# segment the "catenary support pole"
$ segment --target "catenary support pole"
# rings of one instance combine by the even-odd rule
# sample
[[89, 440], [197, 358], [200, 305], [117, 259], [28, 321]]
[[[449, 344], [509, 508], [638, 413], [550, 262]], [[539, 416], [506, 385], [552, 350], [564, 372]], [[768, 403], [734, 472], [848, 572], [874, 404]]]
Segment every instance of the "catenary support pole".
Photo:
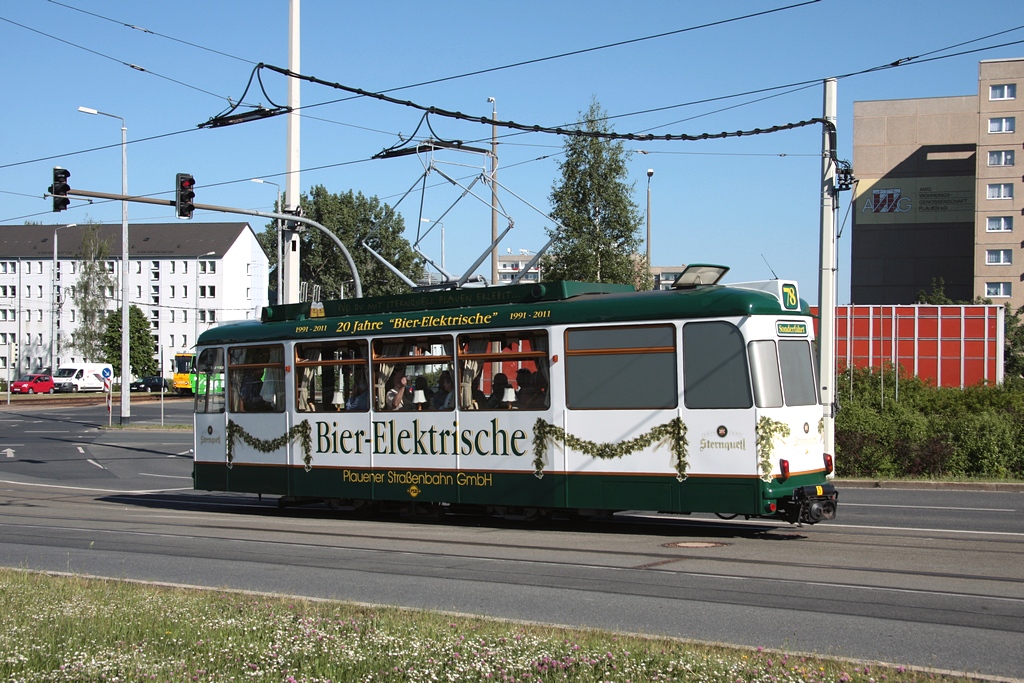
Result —
[[838, 206], [838, 195], [835, 182], [836, 169], [835, 128], [837, 105], [837, 79], [825, 79], [824, 84], [824, 108], [823, 115], [826, 123], [823, 127], [822, 160], [821, 211], [819, 293], [818, 301], [819, 313], [819, 334], [818, 341], [820, 396], [823, 407], [823, 427], [824, 453], [835, 456], [835, 441], [834, 420], [836, 364], [835, 336], [836, 274], [836, 240], [835, 219]]
[[[301, 79], [291, 78], [288, 82], [288, 104], [290, 111], [287, 115], [287, 129], [285, 212], [298, 210], [300, 203], [300, 87]], [[281, 260], [283, 264], [283, 296], [279, 291], [279, 303], [294, 303], [299, 301], [300, 273], [300, 233], [294, 223], [285, 223], [282, 239], [284, 253]], [[295, 73], [300, 73], [300, 0], [289, 0], [289, 69]]]

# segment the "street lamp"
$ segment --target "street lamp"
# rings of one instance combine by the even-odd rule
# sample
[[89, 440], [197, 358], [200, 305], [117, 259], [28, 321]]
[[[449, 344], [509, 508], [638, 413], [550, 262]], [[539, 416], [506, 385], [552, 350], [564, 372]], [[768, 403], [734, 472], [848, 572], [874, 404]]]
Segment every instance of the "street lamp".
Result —
[[[277, 242], [276, 252], [277, 288], [277, 302], [279, 305], [282, 301], [282, 295], [283, 281], [281, 257], [281, 235], [282, 227], [280, 219], [275, 219]], [[279, 184], [259, 178], [252, 178], [251, 182], [263, 184], [273, 184], [277, 189], [277, 203], [275, 207], [275, 212], [279, 213], [282, 211], [281, 198], [281, 188]]]
[[496, 99], [488, 96], [487, 101], [492, 104], [492, 134], [490, 174], [491, 192], [491, 231], [492, 243], [491, 266], [491, 286], [498, 285], [499, 256], [497, 246], [498, 234], [498, 207], [497, 178], [498, 156]]
[[121, 376], [120, 425], [125, 426], [130, 424], [130, 358], [129, 335], [130, 316], [128, 275], [129, 271], [128, 203], [127, 198], [128, 191], [127, 174], [127, 131], [125, 118], [83, 106], [79, 106], [78, 111], [92, 115], [101, 115], [121, 120], [122, 182], [122, 238], [121, 279], [122, 296], [121, 311], [122, 332], [121, 339]]
[[198, 339], [198, 332], [199, 294], [198, 288], [199, 276], [199, 269], [198, 264], [200, 259], [209, 256], [215, 255], [216, 251], [210, 251], [195, 257], [195, 276], [194, 299], [195, 303], [194, 316], [194, 340], [193, 345], [197, 345]]
[[58, 231], [62, 229], [77, 227], [77, 223], [72, 223], [64, 226], [57, 226], [54, 228], [53, 243], [53, 261], [51, 277], [52, 286], [51, 289], [52, 303], [51, 314], [51, 337], [50, 364], [51, 376], [55, 374], [57, 369], [57, 333], [60, 305], [58, 295], [57, 273], [58, 263]]
[[647, 176], [648, 180], [647, 185], [647, 214], [646, 218], [647, 226], [646, 249], [646, 255], [649, 271], [653, 276], [653, 268], [651, 262], [651, 179], [654, 174], [654, 169], [647, 169]]

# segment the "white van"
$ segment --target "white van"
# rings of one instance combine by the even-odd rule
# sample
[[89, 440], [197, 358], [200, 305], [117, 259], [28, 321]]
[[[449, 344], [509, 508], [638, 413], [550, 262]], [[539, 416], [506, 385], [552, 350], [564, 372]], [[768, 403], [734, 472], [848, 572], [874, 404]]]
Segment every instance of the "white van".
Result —
[[77, 363], [61, 367], [53, 377], [56, 390], [64, 392], [93, 391], [104, 391], [104, 376], [113, 378], [112, 365], [99, 363]]

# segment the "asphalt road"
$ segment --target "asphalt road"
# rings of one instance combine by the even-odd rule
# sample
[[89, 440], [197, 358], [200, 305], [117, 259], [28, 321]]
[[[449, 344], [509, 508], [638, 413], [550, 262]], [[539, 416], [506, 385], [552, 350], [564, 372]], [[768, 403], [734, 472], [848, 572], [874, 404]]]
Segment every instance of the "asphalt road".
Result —
[[[440, 520], [392, 516], [361, 519], [317, 506], [279, 509], [274, 500], [191, 491], [190, 431], [101, 430], [107, 412], [101, 408], [23, 409], [0, 411], [0, 565], [352, 600], [776, 648], [1024, 679], [1024, 520], [1024, 493], [842, 487], [838, 520], [807, 528], [697, 516], [682, 519], [634, 512], [606, 522], [527, 524], [451, 515]], [[157, 406], [141, 403], [133, 408], [133, 425], [158, 423]], [[189, 403], [165, 404], [165, 422], [189, 423]]]

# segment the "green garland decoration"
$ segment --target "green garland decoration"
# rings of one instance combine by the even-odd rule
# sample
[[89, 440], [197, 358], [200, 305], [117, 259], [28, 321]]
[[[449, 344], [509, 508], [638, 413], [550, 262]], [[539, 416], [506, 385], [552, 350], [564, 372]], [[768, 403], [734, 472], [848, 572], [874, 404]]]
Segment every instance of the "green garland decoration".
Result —
[[226, 454], [228, 467], [231, 468], [234, 455], [234, 445], [237, 440], [243, 442], [255, 450], [264, 453], [270, 453], [285, 447], [288, 443], [298, 438], [303, 452], [303, 460], [307, 473], [312, 467], [312, 450], [311, 427], [309, 421], [305, 420], [295, 425], [283, 435], [274, 439], [266, 440], [252, 436], [240, 425], [229, 419], [226, 432]]
[[772, 478], [772, 470], [773, 466], [771, 455], [774, 448], [774, 441], [777, 436], [784, 438], [790, 436], [791, 431], [788, 425], [774, 420], [766, 416], [761, 416], [758, 422], [756, 430], [756, 443], [759, 459], [761, 474], [760, 478], [766, 482], [770, 482]]
[[648, 432], [632, 439], [613, 444], [588, 441], [570, 434], [561, 428], [538, 418], [534, 426], [533, 444], [535, 476], [542, 479], [544, 462], [543, 457], [548, 441], [562, 441], [568, 447], [595, 458], [604, 459], [614, 459], [627, 456], [658, 442], [669, 440], [674, 457], [678, 481], [684, 481], [687, 477], [687, 428], [681, 418], [677, 417], [664, 424], [654, 427]]

